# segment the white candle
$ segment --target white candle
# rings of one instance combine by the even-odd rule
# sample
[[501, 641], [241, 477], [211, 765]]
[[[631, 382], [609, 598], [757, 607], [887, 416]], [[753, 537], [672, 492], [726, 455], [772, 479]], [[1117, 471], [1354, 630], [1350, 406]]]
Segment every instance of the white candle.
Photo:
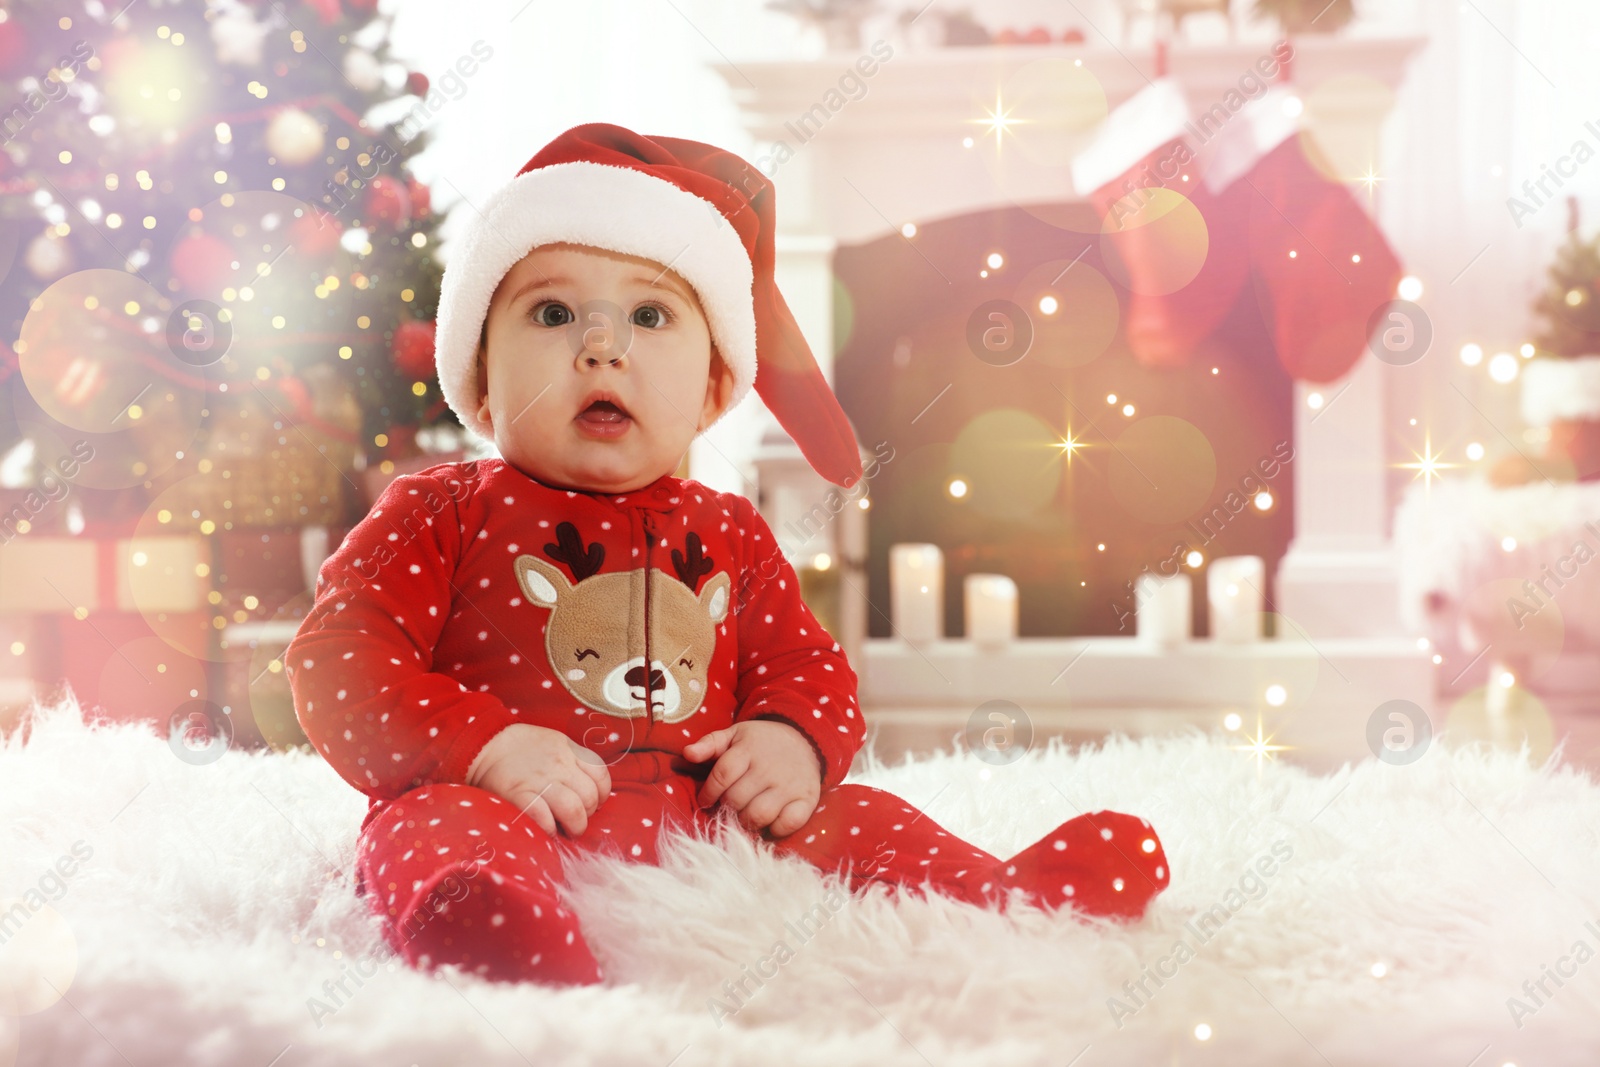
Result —
[[1264, 560], [1258, 556], [1236, 556], [1215, 559], [1211, 562], [1207, 577], [1207, 591], [1210, 635], [1214, 641], [1234, 644], [1251, 643], [1262, 639], [1262, 614], [1264, 579]]
[[1170, 579], [1151, 574], [1141, 575], [1136, 583], [1136, 615], [1138, 639], [1167, 647], [1189, 640], [1192, 635], [1191, 616], [1191, 581], [1188, 574], [1180, 574]]
[[1017, 637], [1018, 597], [1016, 583], [1008, 576], [993, 574], [968, 574], [964, 580], [965, 631], [968, 639], [983, 645], [1004, 645]]
[[891, 545], [891, 622], [897, 634], [910, 642], [927, 642], [943, 637], [943, 566], [942, 551], [936, 545], [911, 543]]

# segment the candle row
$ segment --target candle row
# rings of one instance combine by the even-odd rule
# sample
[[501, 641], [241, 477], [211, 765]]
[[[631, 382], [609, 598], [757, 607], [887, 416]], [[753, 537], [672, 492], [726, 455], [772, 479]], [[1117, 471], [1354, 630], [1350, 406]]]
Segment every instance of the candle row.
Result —
[[[921, 643], [943, 638], [944, 566], [942, 551], [933, 544], [896, 544], [890, 552], [891, 620], [895, 634], [912, 643]], [[1262, 639], [1264, 561], [1258, 556], [1222, 557], [1211, 562], [1207, 577], [1207, 598], [1212, 638], [1224, 643], [1246, 643]], [[1183, 573], [1170, 578], [1145, 573], [1135, 582], [1137, 635], [1140, 639], [1166, 646], [1191, 639], [1191, 578]], [[969, 574], [963, 582], [966, 638], [985, 645], [1002, 645], [1017, 638], [1018, 587], [1011, 578], [996, 574]]]

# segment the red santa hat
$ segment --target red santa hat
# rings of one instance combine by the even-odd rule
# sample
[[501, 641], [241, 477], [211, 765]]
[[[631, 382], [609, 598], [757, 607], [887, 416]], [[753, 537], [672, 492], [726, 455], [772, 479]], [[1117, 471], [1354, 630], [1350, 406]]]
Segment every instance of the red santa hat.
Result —
[[736, 154], [693, 140], [640, 134], [610, 123], [590, 123], [572, 127], [551, 141], [475, 211], [444, 272], [437, 319], [436, 366], [444, 398], [468, 429], [489, 438], [492, 429], [478, 417], [480, 390], [476, 353], [491, 297], [508, 270], [536, 246], [559, 242], [578, 243], [655, 260], [679, 274], [696, 292], [718, 351], [733, 375], [731, 410], [753, 387], [819, 475], [846, 488], [862, 477], [860, 450], [852, 430], [774, 280], [775, 194], [772, 184], [758, 169]]

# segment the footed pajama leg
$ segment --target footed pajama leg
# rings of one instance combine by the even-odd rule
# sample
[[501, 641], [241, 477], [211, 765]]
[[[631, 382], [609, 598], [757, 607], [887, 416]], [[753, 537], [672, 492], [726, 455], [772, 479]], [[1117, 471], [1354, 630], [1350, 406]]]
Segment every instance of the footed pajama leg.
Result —
[[772, 842], [779, 853], [801, 856], [824, 870], [851, 874], [855, 879], [916, 889], [927, 886], [973, 904], [1005, 906], [1008, 888], [1022, 889], [1029, 901], [1047, 910], [1069, 906], [1088, 914], [1135, 918], [1169, 881], [1168, 863], [1155, 833], [1146, 820], [1106, 810], [1076, 817], [1005, 862], [957, 837], [894, 794], [848, 782], [825, 793], [809, 821], [793, 833]]
[[1111, 811], [1097, 811], [1072, 818], [1000, 866], [998, 873], [1007, 885], [1023, 889], [1034, 904], [1050, 910], [1068, 904], [1089, 914], [1135, 919], [1143, 914], [1151, 899], [1166, 887], [1170, 879], [1169, 864], [1157, 835], [1147, 820]]
[[542, 828], [495, 794], [463, 784], [434, 784], [405, 793], [372, 819], [358, 844], [358, 881], [384, 920], [385, 939], [414, 967], [454, 964], [498, 981], [534, 980], [562, 984], [587, 984], [602, 981], [602, 972], [583, 937], [576, 916], [561, 905], [556, 892], [563, 875], [559, 850]]
[[860, 784], [844, 783], [824, 792], [810, 820], [794, 832], [772, 842], [778, 853], [801, 856], [821, 869], [850, 875], [853, 880], [921, 890], [925, 885], [967, 902], [984, 904], [1000, 896], [1002, 881], [995, 872], [1000, 860], [960, 839], [895, 794]]

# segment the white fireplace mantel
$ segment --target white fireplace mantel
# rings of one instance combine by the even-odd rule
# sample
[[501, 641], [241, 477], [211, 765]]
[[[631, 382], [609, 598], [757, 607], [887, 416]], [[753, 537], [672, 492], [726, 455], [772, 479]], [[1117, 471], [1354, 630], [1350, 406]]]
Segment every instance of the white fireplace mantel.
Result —
[[[908, 221], [920, 222], [1014, 204], [1055, 203], [1075, 198], [1069, 172], [1070, 157], [1089, 138], [1098, 119], [1133, 95], [1153, 77], [1151, 55], [1062, 45], [897, 50], [867, 78], [858, 99], [826, 95], [861, 57], [837, 54], [812, 61], [752, 62], [714, 65], [728, 85], [757, 147], [752, 159], [779, 189], [780, 225], [785, 232], [827, 235], [842, 243], [877, 239]], [[1361, 143], [1361, 165], [1370, 161], [1370, 146], [1408, 61], [1424, 41], [1419, 38], [1352, 39], [1311, 37], [1294, 40], [1293, 82], [1306, 88], [1308, 114], [1326, 141], [1349, 137]], [[1202, 48], [1173, 47], [1168, 66], [1197, 112], [1221, 101], [1272, 47], [1261, 42]], [[995, 135], [982, 123], [998, 106], [1016, 118], [1043, 125], [1048, 147], [1035, 152], [1009, 139], [996, 153]], [[799, 119], [844, 100], [818, 127], [796, 130]], [[795, 154], [781, 163], [773, 148], [784, 141]]]
[[[1070, 177], [1071, 157], [1088, 142], [1099, 119], [1149, 82], [1153, 66], [1151, 54], [1066, 45], [898, 50], [884, 61], [880, 44], [878, 65], [854, 96], [830, 94], [860, 57], [834, 54], [815, 61], [751, 62], [718, 65], [757, 144], [749, 156], [776, 184], [779, 205], [778, 280], [819, 360], [831, 378], [831, 251], [840, 243], [860, 243], [899, 232], [901, 227], [988, 209], [1057, 204], [1077, 199]], [[1323, 697], [1368, 710], [1395, 695], [1431, 704], [1430, 665], [1400, 627], [1393, 553], [1387, 531], [1382, 365], [1368, 355], [1344, 380], [1316, 387], [1327, 403], [1315, 410], [1305, 401], [1312, 388], [1297, 383], [1295, 394], [1295, 537], [1278, 571], [1276, 610], [1347, 669], [1336, 672], [1343, 684]], [[1425, 42], [1420, 38], [1334, 37], [1295, 39], [1292, 78], [1319, 147], [1346, 181], [1382, 165], [1380, 133], [1409, 60]], [[1196, 113], [1224, 100], [1272, 45], [1257, 42], [1170, 50], [1169, 67]], [[888, 641], [868, 641], [862, 653], [864, 703], [904, 704], [918, 660], [893, 651]], [[999, 141], [985, 121], [998, 107], [1029, 125]], [[1149, 663], [1129, 673], [1123, 702], [1135, 707], [1154, 695], [1139, 691]], [[950, 692], [944, 705], [971, 708], [967, 693]], [[1363, 685], [1361, 664], [1367, 658], [1376, 665]], [[926, 692], [917, 705], [941, 704]], [[1351, 641], [1342, 653], [1326, 643]], [[810, 112], [811, 128], [797, 125]]]

